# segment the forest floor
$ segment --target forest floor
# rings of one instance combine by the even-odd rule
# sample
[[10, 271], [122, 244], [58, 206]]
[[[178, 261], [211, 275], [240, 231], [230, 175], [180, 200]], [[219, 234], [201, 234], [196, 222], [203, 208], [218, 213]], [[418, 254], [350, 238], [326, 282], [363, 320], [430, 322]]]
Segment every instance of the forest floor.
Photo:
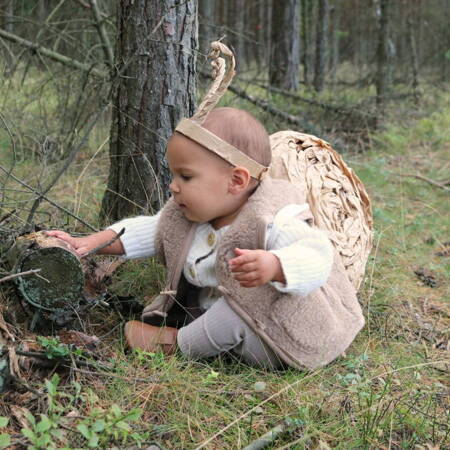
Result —
[[[101, 307], [89, 315], [82, 324], [86, 333], [101, 337], [99, 354], [109, 370], [82, 369], [59, 371], [59, 380], [47, 372], [47, 382], [30, 377], [31, 392], [22, 389], [4, 394], [0, 404], [0, 415], [10, 417], [10, 422], [0, 419], [0, 433], [9, 434], [13, 442], [23, 443], [35, 440], [35, 448], [52, 448], [49, 439], [57, 448], [124, 447], [153, 441], [162, 448], [185, 449], [197, 448], [228, 449], [243, 448], [279, 424], [284, 430], [268, 448], [328, 449], [332, 448], [447, 449], [450, 438], [449, 405], [450, 262], [449, 191], [429, 182], [446, 183], [450, 177], [449, 94], [432, 88], [416, 111], [411, 104], [392, 105], [383, 128], [366, 134], [358, 152], [345, 151], [344, 158], [364, 183], [372, 200], [375, 225], [374, 245], [359, 296], [367, 324], [346, 353], [327, 367], [307, 372], [292, 370], [273, 372], [254, 369], [230, 360], [188, 361], [181, 356], [166, 357], [159, 353], [125, 352], [122, 330], [127, 317]], [[83, 150], [51, 193], [51, 198], [95, 225], [107, 175], [106, 125], [92, 136], [89, 149]], [[163, 273], [154, 261], [124, 263], [115, 275], [111, 290], [121, 295], [142, 297], [159, 291], [163, 283]], [[17, 149], [14, 173], [31, 184], [45, 182], [57, 168], [49, 162], [37, 174], [35, 155], [21, 155]], [[37, 216], [41, 224], [79, 232], [86, 230], [58, 211], [52, 209]], [[12, 162], [6, 133], [0, 135], [1, 163]], [[273, 132], [276, 128], [268, 115], [258, 113]], [[246, 108], [242, 101], [230, 96], [227, 103]], [[14, 202], [30, 200], [27, 193], [19, 192]], [[3, 189], [22, 189], [10, 182]], [[27, 424], [31, 432], [18, 431]], [[29, 417], [24, 416], [27, 408], [34, 416]], [[2, 291], [0, 301], [9, 292]]]

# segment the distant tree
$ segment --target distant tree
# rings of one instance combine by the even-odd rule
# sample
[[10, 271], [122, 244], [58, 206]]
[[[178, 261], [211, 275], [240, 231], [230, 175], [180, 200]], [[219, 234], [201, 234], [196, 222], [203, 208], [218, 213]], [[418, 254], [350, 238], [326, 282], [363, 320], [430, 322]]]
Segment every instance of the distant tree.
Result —
[[199, 47], [200, 53], [204, 54], [208, 54], [211, 42], [215, 39], [216, 35], [213, 29], [215, 22], [215, 18], [216, 0], [199, 0], [198, 13], [199, 11]]
[[269, 68], [269, 80], [271, 85], [288, 90], [295, 90], [298, 88], [299, 78], [300, 54], [300, 0], [278, 0], [273, 3], [272, 12], [272, 33]]
[[385, 101], [389, 88], [389, 73], [390, 69], [389, 64], [389, 12], [390, 14], [389, 5], [389, 0], [376, 0], [376, 12], [378, 20], [378, 32], [377, 55], [376, 93], [377, 97], [377, 104], [380, 108]]
[[328, 47], [328, 39], [327, 39], [329, 24], [329, 4], [328, 0], [318, 0], [318, 15], [317, 19], [316, 42], [315, 64], [314, 79], [313, 83], [315, 91], [320, 92], [323, 90], [325, 82], [325, 76]]
[[107, 188], [103, 199], [101, 217], [104, 222], [143, 212], [158, 210], [168, 197], [168, 188], [170, 177], [165, 157], [166, 143], [179, 120], [194, 113], [196, 88], [195, 73], [195, 50], [197, 46], [197, 0], [180, 1], [174, 0], [120, 0], [119, 8], [115, 66], [118, 73], [110, 137], [110, 170]]

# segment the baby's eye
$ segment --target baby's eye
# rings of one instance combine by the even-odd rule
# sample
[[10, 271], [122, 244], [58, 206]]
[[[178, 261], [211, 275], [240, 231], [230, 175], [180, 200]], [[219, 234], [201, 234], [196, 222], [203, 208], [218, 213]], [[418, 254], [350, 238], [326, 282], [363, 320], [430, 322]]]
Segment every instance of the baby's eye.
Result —
[[192, 178], [190, 175], [180, 175], [183, 180], [187, 181]]

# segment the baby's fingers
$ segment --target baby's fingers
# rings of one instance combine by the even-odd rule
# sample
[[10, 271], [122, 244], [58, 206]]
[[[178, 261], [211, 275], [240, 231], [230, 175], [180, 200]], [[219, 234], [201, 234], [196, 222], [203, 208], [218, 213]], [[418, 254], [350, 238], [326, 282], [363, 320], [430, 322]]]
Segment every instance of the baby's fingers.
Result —
[[254, 262], [250, 262], [248, 263], [244, 263], [236, 265], [231, 265], [231, 272], [235, 273], [236, 272], [251, 272], [256, 270], [257, 268], [257, 264]]

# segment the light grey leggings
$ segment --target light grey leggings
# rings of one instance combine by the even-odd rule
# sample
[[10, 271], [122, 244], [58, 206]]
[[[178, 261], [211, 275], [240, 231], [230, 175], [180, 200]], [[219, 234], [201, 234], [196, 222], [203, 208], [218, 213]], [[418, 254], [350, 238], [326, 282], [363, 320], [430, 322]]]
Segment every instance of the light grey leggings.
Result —
[[261, 367], [277, 368], [283, 365], [279, 358], [230, 307], [225, 299], [221, 297], [203, 314], [191, 323], [179, 330], [177, 340], [178, 346], [183, 354], [191, 358], [203, 358], [215, 356], [225, 352], [230, 352], [248, 364]]

